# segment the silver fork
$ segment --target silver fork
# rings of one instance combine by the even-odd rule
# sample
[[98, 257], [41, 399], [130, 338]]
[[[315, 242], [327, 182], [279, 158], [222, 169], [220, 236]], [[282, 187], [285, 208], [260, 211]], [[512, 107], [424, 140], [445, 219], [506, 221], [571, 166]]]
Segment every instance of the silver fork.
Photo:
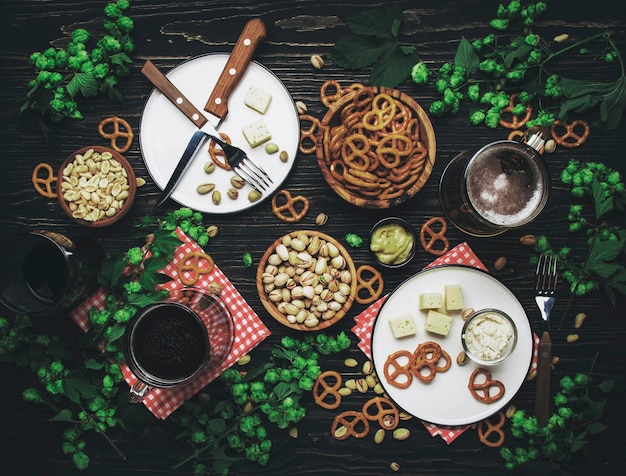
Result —
[[252, 161], [242, 149], [232, 145], [215, 135], [208, 136], [221, 147], [227, 160], [230, 165], [241, 177], [245, 181], [251, 186], [261, 192], [265, 191], [270, 187], [273, 182], [267, 173], [259, 166]]
[[550, 379], [552, 355], [551, 350], [551, 340], [549, 332], [550, 324], [550, 315], [555, 303], [555, 296], [558, 278], [558, 257], [554, 255], [548, 255], [542, 254], [539, 259], [536, 271], [536, 281], [535, 285], [536, 295], [535, 299], [543, 320], [543, 333], [539, 343], [537, 367], [537, 378], [535, 400], [535, 416], [540, 426], [545, 426], [550, 415]]

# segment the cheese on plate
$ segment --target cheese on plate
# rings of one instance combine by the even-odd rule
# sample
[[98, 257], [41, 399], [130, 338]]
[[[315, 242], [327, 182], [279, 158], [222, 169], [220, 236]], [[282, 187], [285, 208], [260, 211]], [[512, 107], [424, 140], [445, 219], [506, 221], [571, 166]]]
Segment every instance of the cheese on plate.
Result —
[[429, 310], [426, 317], [425, 326], [426, 331], [434, 333], [443, 336], [447, 336], [451, 328], [453, 319], [452, 317], [437, 311], [433, 310]]
[[256, 121], [246, 125], [242, 129], [243, 135], [252, 148], [254, 148], [263, 143], [271, 139], [271, 135], [263, 119], [260, 119]]
[[270, 104], [272, 97], [269, 93], [253, 85], [251, 85], [246, 94], [244, 98], [244, 102], [247, 106], [261, 114], [265, 114]]
[[389, 323], [392, 333], [395, 338], [400, 338], [415, 335], [417, 331], [414, 319], [411, 315], [406, 315], [391, 319], [390, 318]]

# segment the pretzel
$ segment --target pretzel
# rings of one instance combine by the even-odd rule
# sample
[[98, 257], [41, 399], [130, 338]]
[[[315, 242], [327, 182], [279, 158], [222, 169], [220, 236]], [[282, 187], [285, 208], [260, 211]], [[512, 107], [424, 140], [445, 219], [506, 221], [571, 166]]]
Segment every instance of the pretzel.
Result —
[[[356, 438], [364, 438], [369, 432], [369, 422], [361, 412], [355, 411], [344, 411], [336, 416], [331, 427], [331, 433], [335, 439], [344, 440], [352, 436]], [[346, 429], [345, 433], [336, 431], [342, 426]]]
[[[444, 350], [436, 342], [428, 341], [419, 345], [414, 352], [410, 361], [410, 368], [411, 372], [415, 377], [424, 382], [429, 382], [433, 380], [438, 372], [445, 372], [451, 367], [451, 360], [449, 354]], [[442, 357], [444, 360], [444, 365], [438, 365]], [[426, 368], [426, 373], [422, 372]]]
[[[335, 409], [341, 404], [341, 396], [338, 391], [342, 384], [342, 380], [341, 376], [338, 372], [331, 370], [320, 373], [314, 384], [313, 391], [314, 402], [325, 409]], [[326, 380], [329, 378], [334, 379], [334, 383], [330, 383]], [[330, 395], [330, 401], [326, 401]]]
[[[381, 296], [384, 286], [384, 282], [381, 273], [373, 267], [369, 265], [362, 265], [356, 270], [357, 278], [357, 289], [355, 299], [359, 304], [370, 304]], [[361, 291], [364, 290], [368, 292], [367, 296], [361, 296]], [[366, 278], [362, 275], [369, 273], [373, 276]]]
[[[497, 413], [499, 419], [497, 423], [492, 423], [490, 418], [483, 420], [478, 423], [477, 429], [479, 440], [485, 445], [493, 448], [500, 447], [503, 443], [505, 439], [505, 435], [502, 429], [505, 422], [505, 414], [501, 411]], [[489, 439], [492, 434], [499, 435], [496, 440]]]
[[388, 125], [394, 117], [396, 110], [396, 104], [392, 97], [387, 94], [381, 93], [374, 98], [372, 102], [371, 109], [363, 115], [362, 123], [365, 128], [370, 131], [380, 131]]
[[[574, 148], [583, 144], [586, 140], [590, 131], [588, 124], [582, 120], [576, 120], [570, 123], [563, 123], [556, 119], [550, 130], [552, 137], [558, 145], [568, 148]], [[576, 131], [582, 127], [582, 134], [580, 134]]]
[[[35, 189], [39, 194], [47, 198], [57, 198], [57, 193], [53, 190], [52, 185], [56, 183], [57, 179], [51, 166], [45, 162], [37, 164], [32, 173], [32, 182]], [[39, 177], [39, 171], [44, 168], [47, 172], [47, 176], [45, 178]]]
[[[191, 286], [197, 283], [201, 275], [206, 274], [210, 274], [214, 267], [214, 261], [210, 256], [200, 251], [194, 251], [188, 253], [179, 261], [177, 266], [178, 276], [181, 282], [187, 286]], [[208, 261], [208, 266], [200, 266], [201, 260]], [[187, 278], [187, 274], [191, 274], [191, 276]]]
[[[288, 190], [283, 189], [278, 191], [272, 198], [272, 211], [278, 218], [288, 223], [298, 222], [305, 216], [309, 209], [310, 204], [308, 199], [301, 195], [292, 196]], [[279, 204], [279, 199], [284, 199], [286, 203]], [[301, 207], [299, 211], [296, 208], [296, 204], [300, 203]]]
[[[303, 114], [299, 116], [301, 127], [299, 150], [304, 154], [311, 154], [316, 151], [317, 133], [320, 123], [319, 119], [307, 114]], [[310, 123], [309, 127], [304, 127], [302, 123]]]
[[501, 110], [501, 113], [510, 113], [511, 119], [507, 120], [503, 118], [502, 114], [500, 115], [499, 124], [506, 128], [515, 130], [520, 128], [527, 123], [530, 119], [532, 115], [532, 108], [530, 105], [526, 105], [524, 114], [517, 115], [512, 112], [515, 107], [515, 100], [520, 94], [514, 94], [509, 97], [509, 105]]
[[[106, 118], [98, 124], [98, 131], [101, 136], [110, 140], [111, 148], [120, 153], [126, 152], [130, 147], [134, 137], [134, 134], [130, 125], [127, 121], [117, 116]], [[104, 127], [111, 123], [113, 124], [113, 133], [105, 132]], [[116, 144], [119, 137], [125, 138], [126, 140], [125, 144], [121, 147]]]
[[[233, 169], [227, 160], [225, 153], [221, 147], [212, 139], [209, 142], [209, 146], [208, 151], [211, 158], [214, 163], [219, 167], [225, 170], [230, 171]], [[231, 140], [227, 134], [223, 133], [219, 133], [219, 135], [223, 140], [229, 144], [231, 144]]]
[[[392, 401], [385, 397], [376, 396], [367, 401], [363, 406], [361, 411], [365, 418], [371, 421], [376, 421], [379, 423], [380, 427], [386, 430], [393, 430], [399, 425], [399, 415], [398, 408], [394, 405]], [[375, 408], [375, 413], [370, 413], [370, 409]]]
[[[420, 241], [425, 251], [437, 256], [440, 256], [446, 253], [449, 249], [449, 242], [445, 235], [447, 228], [447, 224], [444, 218], [440, 217], [433, 217], [423, 224], [420, 231]], [[434, 231], [431, 226], [437, 224], [441, 226], [440, 231]], [[442, 242], [442, 247], [438, 248], [435, 248], [436, 243]]]
[[[327, 80], [322, 86], [320, 90], [320, 100], [324, 105], [328, 107], [334, 102], [341, 98], [343, 93], [342, 89], [338, 81], [334, 80]], [[334, 90], [334, 92], [330, 94], [329, 90]]]
[[[491, 378], [491, 373], [487, 370], [483, 368], [476, 368], [472, 373], [470, 377], [468, 387], [473, 397], [479, 402], [489, 404], [493, 403], [501, 399], [505, 392], [505, 388], [503, 383], [497, 380]], [[484, 376], [484, 381], [477, 383], [476, 381], [478, 376]], [[493, 395], [491, 393], [491, 388], [496, 388], [498, 392]]]
[[[399, 350], [388, 356], [383, 367], [385, 377], [387, 382], [394, 387], [402, 389], [409, 387], [412, 382], [413, 376], [410, 370], [410, 362], [412, 358], [411, 352], [404, 350]], [[407, 360], [406, 364], [401, 364], [399, 360], [406, 358]]]

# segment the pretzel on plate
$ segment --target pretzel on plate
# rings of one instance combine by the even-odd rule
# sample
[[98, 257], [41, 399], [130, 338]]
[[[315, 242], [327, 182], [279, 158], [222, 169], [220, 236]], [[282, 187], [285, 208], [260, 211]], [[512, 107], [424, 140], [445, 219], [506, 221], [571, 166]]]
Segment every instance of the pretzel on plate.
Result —
[[[505, 392], [504, 384], [498, 380], [492, 378], [491, 373], [487, 370], [483, 368], [476, 368], [472, 373], [469, 380], [468, 387], [473, 397], [478, 401], [482, 403], [489, 404], [493, 403], [501, 399]], [[490, 392], [492, 388], [496, 390], [495, 393]]]
[[[233, 169], [227, 160], [226, 155], [222, 148], [212, 139], [209, 142], [209, 146], [208, 151], [211, 158], [214, 163], [219, 167], [225, 170], [230, 171]], [[231, 139], [227, 134], [223, 133], [219, 133], [219, 135], [223, 140], [229, 144], [231, 144]]]
[[409, 387], [413, 379], [413, 375], [410, 368], [410, 364], [412, 357], [412, 353], [407, 350], [399, 350], [389, 355], [386, 360], [383, 369], [384, 375], [387, 382], [394, 387], [402, 389]]

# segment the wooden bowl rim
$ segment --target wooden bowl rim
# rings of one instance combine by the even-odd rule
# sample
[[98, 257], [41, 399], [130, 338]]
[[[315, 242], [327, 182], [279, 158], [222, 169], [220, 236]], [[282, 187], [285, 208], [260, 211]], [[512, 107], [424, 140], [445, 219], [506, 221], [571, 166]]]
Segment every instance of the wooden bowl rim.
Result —
[[[355, 300], [357, 288], [357, 281], [356, 268], [352, 259], [346, 248], [336, 239], [324, 233], [314, 230], [305, 230], [303, 229], [290, 232], [282, 235], [278, 238], [267, 248], [260, 261], [257, 270], [256, 281], [259, 297], [264, 307], [271, 316], [280, 323], [292, 329], [303, 331], [317, 331], [328, 328], [343, 318], [347, 313]], [[336, 246], [346, 261], [346, 266], [352, 276], [352, 280], [350, 284], [350, 293], [342, 309], [335, 314], [331, 319], [325, 320], [321, 320], [317, 326], [310, 328], [302, 324], [295, 323], [293, 324], [288, 321], [285, 315], [281, 313], [269, 299], [264, 289], [262, 277], [269, 257], [274, 251], [277, 245], [281, 243], [284, 236], [289, 235], [293, 238], [297, 237], [301, 233], [307, 234], [309, 237], [316, 236]]]
[[375, 94], [382, 93], [388, 94], [401, 101], [415, 113], [420, 122], [420, 137], [424, 137], [428, 151], [424, 166], [419, 178], [399, 197], [391, 199], [383, 199], [379, 200], [357, 194], [350, 190], [343, 187], [331, 174], [326, 163], [324, 155], [324, 137], [326, 130], [336, 114], [362, 89], [352, 89], [347, 93], [331, 104], [320, 122], [316, 139], [316, 156], [323, 176], [329, 185], [341, 198], [354, 205], [365, 208], [380, 209], [390, 208], [405, 202], [411, 198], [425, 185], [433, 170], [436, 157], [436, 139], [431, 121], [424, 109], [412, 98], [399, 90], [385, 87], [369, 86], [363, 87], [372, 90]]
[[[104, 227], [112, 224], [120, 220], [130, 209], [134, 201], [136, 194], [136, 177], [133, 168], [126, 158], [120, 153], [114, 150], [104, 146], [93, 145], [84, 147], [75, 151], [65, 159], [60, 168], [57, 177], [57, 198], [60, 205], [64, 212], [75, 222], [87, 227], [94, 228]], [[129, 186], [129, 195], [125, 201], [124, 205], [118, 213], [112, 217], [103, 219], [93, 222], [73, 217], [68, 205], [62, 194], [63, 171], [68, 164], [74, 160], [77, 155], [82, 155], [91, 149], [98, 153], [109, 152], [117, 161], [121, 163], [127, 173]]]

